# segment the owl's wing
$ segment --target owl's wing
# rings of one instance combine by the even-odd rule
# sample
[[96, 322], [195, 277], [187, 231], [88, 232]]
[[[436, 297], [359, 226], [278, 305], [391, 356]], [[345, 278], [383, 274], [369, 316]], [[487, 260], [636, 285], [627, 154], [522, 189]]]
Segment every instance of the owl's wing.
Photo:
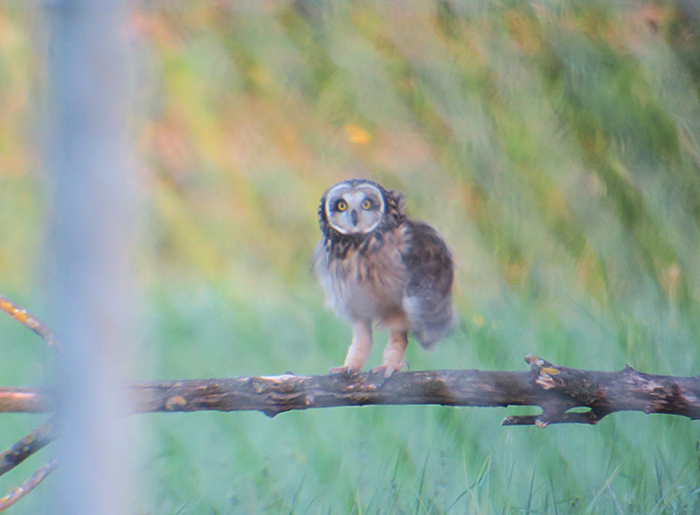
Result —
[[403, 302], [403, 307], [411, 326], [411, 331], [423, 348], [431, 348], [452, 329], [455, 317], [451, 301], [451, 291], [453, 282], [454, 268], [451, 254], [446, 244], [432, 227], [424, 223], [407, 220], [405, 230], [406, 242], [402, 256], [408, 275], [408, 281]]

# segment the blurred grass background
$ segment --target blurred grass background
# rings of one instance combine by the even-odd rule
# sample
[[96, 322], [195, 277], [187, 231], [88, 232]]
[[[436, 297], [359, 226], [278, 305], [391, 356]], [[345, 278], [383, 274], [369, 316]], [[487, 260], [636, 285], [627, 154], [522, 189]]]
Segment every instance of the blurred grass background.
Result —
[[[449, 242], [458, 264], [455, 298], [462, 324], [434, 353], [412, 344], [406, 357], [415, 369], [466, 368], [522, 370], [528, 352], [577, 369], [617, 370], [628, 364], [646, 373], [697, 375], [700, 295], [699, 233], [700, 207], [700, 7], [692, 1], [638, 1], [340, 2], [271, 0], [264, 2], [149, 2], [136, 5], [124, 29], [132, 49], [130, 127], [141, 200], [134, 240], [134, 270], [142, 288], [137, 307], [139, 352], [134, 379], [175, 379], [282, 373], [319, 374], [342, 362], [351, 330], [323, 307], [322, 294], [309, 270], [309, 256], [320, 235], [315, 212], [326, 187], [347, 177], [368, 177], [406, 193], [409, 213], [436, 226]], [[141, 497], [131, 513], [403, 513], [700, 513], [700, 432], [698, 424], [679, 418], [628, 413], [613, 414], [594, 427], [500, 428], [502, 417], [528, 409], [461, 409], [437, 407], [374, 407], [287, 413], [270, 420], [257, 412], [141, 416], [142, 456], [138, 476]], [[43, 248], [50, 208], [42, 163], [42, 112], [49, 42], [39, 5], [0, 4], [0, 291], [42, 317], [45, 303]], [[50, 376], [51, 355], [32, 334], [2, 317], [0, 385], [36, 385]], [[1, 446], [9, 446], [39, 422], [39, 416], [3, 416]], [[16, 514], [50, 509], [50, 479], [13, 509]], [[0, 490], [17, 485], [45, 460], [49, 449], [1, 479]], [[385, 335], [380, 333], [370, 363], [379, 363]]]

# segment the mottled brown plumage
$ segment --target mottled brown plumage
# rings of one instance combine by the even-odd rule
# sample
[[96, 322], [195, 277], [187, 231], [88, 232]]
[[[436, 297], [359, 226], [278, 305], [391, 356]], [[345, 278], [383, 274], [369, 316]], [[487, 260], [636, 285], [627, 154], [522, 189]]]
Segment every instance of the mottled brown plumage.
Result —
[[453, 278], [453, 263], [449, 249], [434, 229], [427, 224], [411, 220], [401, 212], [403, 196], [369, 180], [352, 179], [332, 186], [322, 197], [319, 209], [319, 220], [323, 236], [314, 253], [314, 269], [326, 293], [326, 301], [341, 317], [349, 319], [353, 327], [353, 337], [344, 365], [330, 370], [352, 372], [360, 370], [366, 361], [372, 346], [372, 326], [377, 323], [390, 329], [390, 338], [383, 355], [383, 365], [372, 370], [383, 371], [387, 377], [406, 366], [404, 356], [410, 332], [424, 348], [431, 348], [451, 329], [454, 319], [451, 297]]

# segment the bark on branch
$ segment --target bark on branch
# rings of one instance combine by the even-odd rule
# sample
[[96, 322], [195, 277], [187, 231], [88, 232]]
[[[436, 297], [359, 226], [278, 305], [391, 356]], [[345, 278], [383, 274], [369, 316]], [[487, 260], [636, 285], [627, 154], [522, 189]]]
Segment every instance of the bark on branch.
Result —
[[[531, 366], [531, 371], [513, 372], [498, 372], [471, 370], [452, 370], [396, 373], [386, 381], [381, 374], [333, 374], [321, 376], [289, 375], [142, 383], [129, 387], [136, 412], [185, 412], [207, 410], [229, 411], [258, 410], [271, 417], [286, 411], [341, 406], [431, 404], [454, 406], [504, 407], [511, 405], [541, 407], [540, 415], [510, 416], [503, 421], [504, 425], [537, 425], [541, 427], [554, 423], [579, 423], [594, 424], [610, 413], [629, 410], [680, 415], [695, 419], [700, 418], [700, 377], [663, 376], [640, 373], [629, 367], [617, 372], [602, 372], [581, 370], [557, 366], [535, 356], [525, 358]], [[0, 412], [37, 412], [51, 410], [52, 401], [50, 393], [32, 392], [26, 389], [6, 389], [0, 390]], [[570, 412], [574, 408], [588, 408], [586, 412]]]

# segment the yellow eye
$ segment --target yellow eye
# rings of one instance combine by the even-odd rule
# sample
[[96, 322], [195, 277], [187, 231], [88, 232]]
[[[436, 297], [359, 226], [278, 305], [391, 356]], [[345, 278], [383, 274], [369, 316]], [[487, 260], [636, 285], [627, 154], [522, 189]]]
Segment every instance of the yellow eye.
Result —
[[369, 199], [365, 199], [362, 203], [361, 206], [363, 209], [368, 210], [371, 208], [371, 203]]
[[346, 210], [348, 206], [346, 202], [342, 200], [340, 200], [337, 204], [337, 210], [340, 211], [344, 211]]

